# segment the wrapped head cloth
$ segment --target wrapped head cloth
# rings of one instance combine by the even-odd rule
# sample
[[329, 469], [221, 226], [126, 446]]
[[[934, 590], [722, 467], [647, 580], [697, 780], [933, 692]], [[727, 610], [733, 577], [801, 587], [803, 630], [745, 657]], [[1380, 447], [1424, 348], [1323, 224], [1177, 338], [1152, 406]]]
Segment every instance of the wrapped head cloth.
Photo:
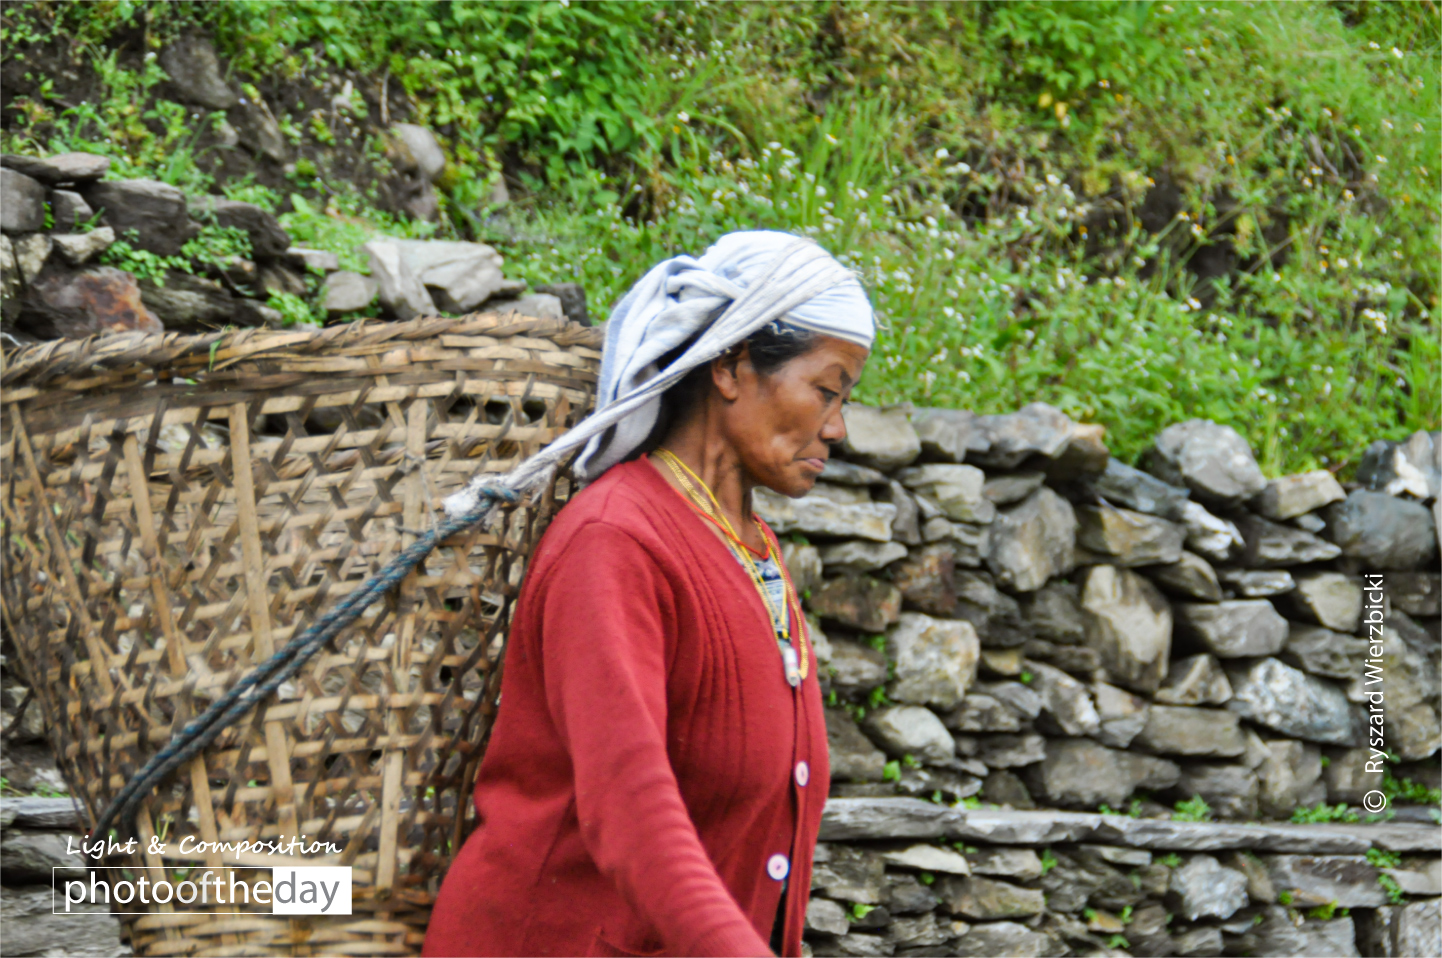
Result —
[[[556, 465], [578, 447], [584, 446], [574, 468], [588, 482], [628, 457], [647, 438], [657, 419], [662, 394], [692, 369], [709, 362], [774, 320], [869, 347], [875, 338], [871, 305], [855, 276], [812, 240], [770, 230], [728, 233], [700, 257], [676, 256], [653, 267], [616, 305], [608, 321], [595, 411], [575, 428], [505, 476], [480, 480], [445, 501], [447, 513], [458, 516], [476, 506], [481, 483], [524, 491], [549, 478]], [[660, 359], [694, 338], [690, 346], [664, 369], [659, 368]]]

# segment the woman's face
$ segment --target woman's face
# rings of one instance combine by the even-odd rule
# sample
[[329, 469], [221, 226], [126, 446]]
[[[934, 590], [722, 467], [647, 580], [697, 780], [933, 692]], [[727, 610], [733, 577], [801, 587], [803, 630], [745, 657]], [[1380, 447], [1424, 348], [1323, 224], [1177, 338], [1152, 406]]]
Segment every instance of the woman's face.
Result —
[[724, 434], [738, 452], [744, 468], [753, 482], [795, 499], [810, 491], [830, 454], [829, 446], [842, 440], [847, 434], [840, 410], [859, 379], [869, 352], [865, 347], [833, 337], [820, 336], [812, 349], [765, 375], [757, 374], [745, 348], [731, 360], [721, 359], [713, 369], [713, 381], [724, 402], [722, 424]]

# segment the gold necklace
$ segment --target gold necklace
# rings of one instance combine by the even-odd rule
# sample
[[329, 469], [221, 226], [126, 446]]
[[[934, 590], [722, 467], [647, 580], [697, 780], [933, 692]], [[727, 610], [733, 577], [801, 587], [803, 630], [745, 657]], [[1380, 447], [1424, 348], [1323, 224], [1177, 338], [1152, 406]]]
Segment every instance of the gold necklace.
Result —
[[[760, 520], [753, 514], [752, 519], [767, 546], [767, 558], [773, 558], [782, 579], [782, 608], [778, 609], [771, 599], [758, 565], [721, 510], [719, 502], [705, 482], [670, 450], [659, 448], [655, 451], [682, 486], [694, 507], [723, 531], [728, 541], [728, 545], [741, 562], [763, 602], [774, 625], [786, 623], [776, 629], [778, 646], [781, 653], [788, 683], [794, 687], [807, 677], [809, 664], [805, 639], [793, 645], [791, 638], [790, 616], [782, 616], [787, 610], [800, 619], [799, 602], [785, 566]], [[697, 484], [704, 493], [697, 491]]]

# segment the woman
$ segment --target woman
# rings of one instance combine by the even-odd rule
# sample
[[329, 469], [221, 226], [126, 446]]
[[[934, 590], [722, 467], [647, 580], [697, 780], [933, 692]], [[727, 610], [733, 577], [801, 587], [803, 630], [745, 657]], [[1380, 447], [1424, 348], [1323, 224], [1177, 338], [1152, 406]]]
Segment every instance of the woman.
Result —
[[563, 508], [532, 557], [509, 638], [501, 708], [475, 792], [480, 825], [460, 851], [442, 887], [425, 944], [427, 955], [508, 954], [537, 955], [799, 955], [814, 846], [829, 782], [825, 727], [813, 651], [774, 536], [751, 511], [751, 490], [760, 485], [795, 498], [811, 490], [833, 444], [845, 437], [840, 407], [860, 376], [873, 336], [871, 309], [858, 283], [815, 245], [783, 233], [730, 233], [698, 260], [682, 256], [654, 268], [617, 307], [608, 326], [597, 411], [567, 439], [588, 444], [576, 468], [590, 483]]

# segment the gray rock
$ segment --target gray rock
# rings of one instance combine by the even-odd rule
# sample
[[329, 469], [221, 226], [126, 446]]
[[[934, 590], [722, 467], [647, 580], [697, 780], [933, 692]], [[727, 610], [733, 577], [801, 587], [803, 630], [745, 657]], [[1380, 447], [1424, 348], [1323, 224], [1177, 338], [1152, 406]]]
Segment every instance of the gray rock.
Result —
[[1034, 931], [1024, 925], [1009, 921], [995, 921], [971, 926], [954, 944], [955, 954], [985, 956], [992, 958], [1049, 958], [1070, 953], [1064, 943], [1057, 938], [1044, 932]]
[[939, 718], [927, 708], [907, 705], [884, 708], [867, 714], [864, 725], [877, 740], [884, 750], [897, 757], [909, 754], [921, 761], [944, 763], [955, 757], [956, 743]]
[[790, 539], [781, 540], [782, 558], [795, 588], [799, 594], [804, 594], [812, 589], [822, 581], [823, 566], [819, 551], [815, 546], [796, 542]]
[[1207, 926], [1200, 926], [1187, 931], [1176, 936], [1171, 943], [1176, 955], [1186, 958], [1203, 958], [1203, 956], [1217, 956], [1223, 954], [1224, 941], [1221, 929]]
[[901, 766], [899, 778], [894, 785], [897, 794], [908, 795], [930, 799], [940, 793], [942, 797], [952, 801], [978, 793], [982, 787], [982, 779], [977, 776], [986, 774], [986, 767], [973, 759], [957, 759], [956, 764], [964, 767], [963, 771], [927, 766]]
[[977, 417], [973, 427], [986, 443], [986, 449], [968, 453], [968, 460], [987, 466], [1011, 470], [1033, 454], [1055, 459], [1065, 450], [1073, 431], [1074, 424], [1064, 413], [1042, 402], [1033, 402], [1014, 413]]
[[1034, 809], [1036, 805], [1025, 785], [1017, 775], [1007, 770], [994, 770], [986, 777], [981, 795], [985, 802], [1009, 809]]
[[1042, 485], [1045, 478], [1044, 473], [1032, 471], [1021, 472], [989, 476], [983, 486], [982, 493], [984, 497], [999, 506], [1006, 505], [1021, 501]]
[[1364, 488], [1394, 496], [1410, 495], [1420, 500], [1437, 496], [1438, 470], [1431, 436], [1420, 430], [1404, 442], [1375, 441], [1365, 452], [1357, 470], [1356, 479]]
[[1081, 609], [1079, 590], [1075, 584], [1052, 580], [1036, 591], [1023, 596], [1020, 601], [1023, 616], [1039, 638], [1065, 645], [1085, 642], [1085, 620]]
[[990, 575], [983, 572], [958, 571], [954, 575], [956, 601], [955, 616], [972, 623], [984, 648], [1013, 648], [1021, 645], [1031, 638], [1030, 626], [1021, 616], [1019, 603], [1010, 596], [999, 591]]
[[1024, 767], [1042, 761], [1047, 754], [1047, 740], [1033, 732], [1019, 735], [1003, 734], [980, 736], [978, 758], [990, 768], [997, 769]]
[[[1262, 811], [1274, 817], [1287, 817], [1298, 807], [1316, 803], [1307, 801], [1318, 791], [1322, 771], [1320, 751], [1314, 746], [1288, 739], [1273, 739], [1264, 744], [1265, 757], [1256, 769], [1260, 787], [1259, 796]], [[1325, 785], [1320, 790], [1325, 796]]]
[[0, 843], [0, 860], [3, 860], [6, 883], [50, 882], [53, 869], [56, 879], [85, 879], [86, 869], [80, 858], [66, 853], [66, 839], [56, 832], [7, 831]]
[[1077, 674], [1090, 675], [1102, 668], [1101, 657], [1095, 649], [1085, 645], [1062, 645], [1045, 640], [1033, 638], [1026, 641], [1022, 648], [1023, 655], [1029, 659], [1051, 665], [1066, 672]]
[[13, 243], [13, 255], [21, 276], [27, 284], [34, 283], [47, 262], [53, 247], [52, 237], [47, 234], [37, 233], [15, 239]]
[[1140, 692], [1151, 693], [1157, 689], [1168, 668], [1172, 633], [1172, 615], [1170, 607], [1152, 584], [1132, 571], [1102, 564], [1087, 570], [1081, 603], [1086, 622], [1087, 644], [1098, 651], [1111, 681]]
[[976, 687], [978, 692], [989, 695], [1010, 708], [1024, 721], [1034, 720], [1041, 712], [1044, 706], [1041, 696], [1026, 685], [1013, 681], [979, 683]]
[[394, 240], [375, 239], [360, 247], [369, 259], [372, 277], [376, 280], [381, 303], [398, 319], [407, 320], [423, 315], [432, 315], [438, 312], [425, 287], [405, 261], [400, 244]]
[[910, 545], [919, 545], [924, 541], [922, 536], [920, 510], [917, 502], [900, 483], [893, 481], [889, 482], [882, 494], [883, 499], [896, 507], [897, 511], [892, 523], [893, 540]]
[[896, 475], [898, 480], [907, 488], [919, 494], [919, 505], [925, 513], [931, 511], [928, 507], [932, 505], [949, 519], [983, 524], [992, 522], [996, 514], [995, 505], [982, 495], [986, 476], [981, 470], [969, 465], [942, 464], [925, 464], [904, 469]]
[[971, 874], [967, 858], [955, 851], [929, 844], [914, 844], [904, 848], [881, 852], [883, 859], [888, 865], [921, 871], [965, 876]]
[[193, 35], [184, 35], [163, 46], [159, 57], [161, 65], [172, 80], [176, 95], [183, 101], [217, 110], [225, 110], [238, 105], [241, 99], [224, 81], [220, 65], [213, 48], [206, 39]]
[[887, 633], [887, 652], [894, 669], [894, 678], [887, 687], [887, 694], [894, 701], [916, 705], [930, 705], [943, 709], [950, 709], [962, 701], [968, 687], [975, 679], [981, 644], [969, 622], [934, 618], [916, 613], [902, 612], [898, 622]]
[[357, 312], [367, 309], [375, 299], [379, 289], [379, 283], [372, 277], [349, 271], [338, 271], [327, 276], [324, 283], [323, 306], [329, 315], [335, 316]]
[[944, 541], [953, 547], [955, 554], [955, 565], [968, 568], [980, 568], [983, 564], [984, 558], [990, 548], [990, 526], [968, 523], [954, 523], [941, 516], [935, 516], [922, 524], [922, 540], [928, 543]]
[[1279, 521], [1295, 518], [1345, 498], [1345, 493], [1330, 470], [1320, 469], [1311, 472], [1286, 476], [1268, 482], [1261, 492], [1254, 497], [1250, 503], [1251, 508], [1266, 518]]
[[863, 692], [879, 686], [885, 682], [887, 677], [887, 667], [884, 654], [871, 647], [846, 639], [830, 639], [831, 660], [828, 667], [833, 688], [846, 692]]
[[1333, 572], [1314, 572], [1297, 575], [1297, 588], [1286, 600], [1287, 608], [1300, 618], [1336, 631], [1350, 633], [1356, 631], [1362, 608], [1362, 593], [1360, 581], [1355, 577]]
[[101, 178], [109, 170], [110, 162], [108, 157], [78, 152], [68, 152], [45, 158], [7, 154], [0, 158], [0, 165], [48, 185], [84, 182]]
[[1362, 802], [1364, 795], [1381, 781], [1381, 771], [1367, 771], [1367, 763], [1373, 760], [1370, 750], [1364, 746], [1333, 752], [1328, 765], [1323, 769], [1322, 774], [1326, 786], [1328, 802], [1358, 805]]
[[899, 619], [901, 604], [901, 593], [894, 585], [866, 576], [849, 575], [826, 581], [821, 587], [813, 591], [808, 607], [819, 617], [872, 633], [880, 633]]
[[1025, 667], [1034, 674], [1032, 685], [1043, 702], [1044, 713], [1049, 719], [1050, 729], [1067, 736], [1088, 736], [1097, 734], [1100, 728], [1100, 719], [1096, 708], [1084, 685], [1060, 669], [1041, 663], [1028, 661]]
[[1308, 513], [1289, 520], [1294, 526], [1308, 532], [1321, 533], [1326, 530], [1326, 522], [1319, 513]]
[[1266, 568], [1295, 565], [1329, 560], [1342, 554], [1337, 546], [1301, 529], [1276, 523], [1251, 514], [1244, 514], [1237, 523], [1245, 543], [1242, 561], [1245, 565], [1255, 568]]
[[585, 291], [582, 284], [574, 282], [562, 282], [558, 283], [539, 284], [534, 288], [537, 293], [554, 295], [560, 301], [565, 318], [582, 326], [591, 326], [592, 322], [588, 311]]
[[515, 299], [500, 301], [492, 301], [489, 306], [493, 311], [503, 314], [509, 313], [527, 317], [544, 319], [561, 320], [565, 318], [559, 298], [548, 294], [532, 293]]
[[339, 256], [334, 252], [295, 246], [291, 246], [285, 252], [286, 257], [310, 272], [323, 274], [338, 271], [340, 267]]
[[[148, 280], [141, 284], [139, 291], [143, 303], [168, 329], [191, 331], [209, 330], [229, 324], [262, 325], [266, 322], [258, 301], [236, 296], [218, 282], [177, 270], [167, 273], [164, 285], [156, 285]], [[110, 267], [88, 269], [87, 274], [93, 275]]]
[[254, 204], [207, 196], [189, 201], [188, 207], [192, 216], [199, 222], [210, 221], [220, 226], [244, 231], [250, 240], [255, 258], [259, 260], [279, 259], [288, 257], [292, 239], [273, 214]]
[[1167, 760], [1108, 748], [1085, 739], [1053, 739], [1048, 744], [1046, 757], [1039, 767], [1038, 782], [1048, 800], [1063, 807], [1093, 807], [1102, 803], [1121, 807], [1137, 788], [1161, 789], [1175, 785], [1180, 774], [1178, 766]]
[[827, 708], [825, 713], [832, 780], [837, 781], [878, 782], [883, 780], [886, 756], [866, 738], [846, 711], [838, 708]]
[[0, 170], [0, 229], [12, 233], [19, 233], [37, 231], [44, 228], [45, 189], [41, 184], [29, 176], [7, 167]]
[[1208, 560], [1217, 563], [1226, 563], [1235, 555], [1240, 554], [1245, 547], [1245, 543], [1236, 525], [1232, 522], [1214, 515], [1197, 502], [1189, 501], [1183, 505], [1181, 520], [1186, 532], [1186, 547]]
[[1077, 527], [1076, 543], [1112, 563], [1123, 566], [1149, 565], [1179, 561], [1185, 534], [1182, 527], [1164, 519], [1104, 504], [1100, 506], [1081, 506], [1076, 509]]
[[1278, 892], [1290, 892], [1294, 906], [1301, 908], [1321, 906], [1333, 903], [1341, 907], [1371, 908], [1387, 904], [1387, 896], [1377, 882], [1379, 871], [1362, 856], [1269, 855], [1263, 859], [1272, 883]]
[[1356, 736], [1353, 727], [1351, 709], [1343, 692], [1336, 686], [1286, 665], [1277, 659], [1268, 657], [1230, 674], [1233, 696], [1226, 707], [1243, 717], [1292, 737], [1327, 744], [1352, 745]]
[[0, 888], [0, 923], [4, 928], [4, 954], [18, 958], [61, 956], [80, 958], [119, 958], [133, 954], [131, 949], [122, 942], [120, 920], [109, 913], [106, 905], [75, 905], [69, 914], [55, 914], [56, 895], [47, 878], [44, 884]]
[[[883, 935], [858, 933], [853, 932], [836, 940], [834, 954], [851, 958], [881, 958], [881, 956], [892, 956], [895, 952], [894, 943]], [[823, 953], [833, 953], [824, 949]]]
[[905, 407], [895, 407], [883, 409], [850, 403], [843, 412], [847, 433], [841, 447], [848, 458], [867, 466], [889, 472], [907, 465], [917, 458], [921, 450], [920, 439], [909, 421]]
[[924, 407], [911, 410], [909, 418], [921, 444], [922, 453], [928, 460], [959, 463], [964, 461], [969, 451], [985, 451], [987, 443], [975, 426], [976, 415], [970, 411]]
[[813, 615], [806, 615], [806, 622], [807, 633], [813, 647], [818, 667], [822, 676], [829, 676], [829, 672], [825, 671], [830, 665], [833, 657], [833, 649], [830, 641], [821, 626], [820, 620]]
[[815, 483], [806, 497], [817, 496], [844, 505], [864, 504], [873, 501], [868, 488], [820, 481]]
[[1187, 487], [1197, 496], [1210, 501], [1237, 502], [1248, 499], [1262, 491], [1266, 483], [1247, 442], [1232, 428], [1205, 420], [1191, 420], [1165, 428], [1156, 436], [1153, 447], [1147, 453], [1148, 470], [1169, 484]]
[[779, 535], [796, 532], [812, 535], [842, 538], [860, 538], [883, 542], [891, 540], [891, 524], [897, 508], [889, 503], [860, 503], [852, 505], [841, 504], [821, 496], [809, 496], [794, 500], [760, 487], [753, 490], [753, 507]]
[[1256, 772], [1241, 764], [1219, 763], [1184, 764], [1176, 789], [1181, 795], [1200, 796], [1218, 817], [1235, 819], [1252, 820], [1258, 816], [1260, 785]]
[[891, 570], [891, 582], [900, 590], [905, 606], [936, 615], [951, 615], [956, 609], [956, 599], [954, 579], [955, 549], [947, 542], [937, 542], [912, 550], [908, 557], [896, 563]]
[[862, 904], [881, 905], [885, 877], [884, 862], [879, 855], [860, 849], [843, 845], [827, 845], [824, 861], [821, 856], [822, 846], [818, 846], [818, 855], [812, 877], [812, 891], [819, 890], [828, 897]]
[[819, 552], [822, 563], [829, 571], [860, 573], [879, 569], [907, 556], [907, 546], [897, 542], [873, 542], [862, 540], [849, 540], [822, 547]]
[[1241, 755], [1246, 749], [1237, 715], [1227, 711], [1183, 706], [1154, 705], [1150, 710], [1145, 726], [1133, 744], [1156, 753], [1172, 755], [1231, 757]]
[[[932, 951], [951, 937], [949, 925], [939, 922], [935, 914], [925, 913], [912, 918], [894, 918], [888, 929], [889, 936], [904, 950], [904, 954], [917, 957], [928, 952], [928, 945]], [[949, 951], [943, 948], [942, 952]]]
[[1146, 574], [1165, 590], [1171, 594], [1213, 602], [1222, 600], [1222, 591], [1215, 570], [1204, 558], [1186, 550], [1182, 550], [1178, 561], [1169, 564], [1154, 566], [1147, 569]]
[[112, 267], [90, 267], [75, 273], [51, 270], [31, 287], [27, 294], [44, 309], [38, 310], [40, 322], [30, 324], [30, 330], [43, 338], [78, 338], [110, 332], [162, 332], [165, 328], [142, 300], [142, 292], [133, 275]]
[[943, 716], [943, 724], [953, 731], [973, 733], [978, 732], [1013, 732], [1021, 730], [1021, 722], [1015, 711], [992, 696], [981, 693], [970, 693], [965, 696], [960, 705]]
[[1233, 948], [1256, 955], [1275, 956], [1279, 958], [1332, 958], [1336, 956], [1357, 956], [1354, 925], [1351, 917], [1335, 917], [1330, 920], [1307, 918], [1294, 921], [1288, 909], [1277, 904], [1263, 908], [1261, 923], [1235, 940]]
[[1215, 657], [1209, 654], [1202, 653], [1172, 662], [1163, 686], [1154, 695], [1155, 701], [1163, 704], [1185, 706], [1208, 704], [1224, 704], [1232, 697], [1232, 689], [1224, 671]]
[[72, 191], [56, 189], [50, 193], [50, 203], [54, 228], [60, 231], [76, 230], [89, 221], [95, 213], [80, 194]]
[[[0, 807], [6, 826], [12, 824], [23, 828], [65, 831], [83, 831], [86, 827], [83, 814], [77, 807], [77, 801], [71, 797], [51, 798], [31, 796], [0, 799]], [[74, 863], [72, 857], [67, 863]]]
[[935, 894], [910, 874], [893, 873], [888, 873], [884, 899], [887, 907], [893, 916], [930, 913], [936, 907], [938, 900]]
[[199, 232], [199, 226], [190, 219], [185, 194], [173, 186], [150, 180], [108, 180], [89, 184], [81, 191], [87, 202], [101, 214], [101, 223], [113, 228], [119, 238], [127, 240], [140, 249], [166, 256], [178, 254], [184, 244]]
[[1437, 532], [1431, 512], [1423, 505], [1376, 492], [1356, 489], [1344, 501], [1327, 507], [1328, 537], [1342, 549], [1343, 554], [1361, 560], [1366, 568], [1384, 570], [1405, 570], [1422, 567], [1437, 554]]
[[1040, 914], [1046, 908], [1042, 890], [1026, 888], [995, 879], [977, 876], [970, 876], [962, 878], [947, 878], [941, 893], [945, 903], [951, 912], [969, 919], [985, 921], [1023, 917]]
[[[1429, 757], [1442, 747], [1442, 733], [1436, 708], [1439, 683], [1435, 660], [1422, 652], [1414, 641], [1407, 641], [1406, 614], [1394, 611], [1383, 631], [1383, 650], [1375, 666], [1380, 672], [1370, 672], [1355, 679], [1364, 693], [1384, 690], [1386, 706], [1382, 711], [1385, 716], [1388, 747], [1406, 761], [1414, 761]], [[1364, 694], [1353, 698], [1371, 700]], [[1369, 666], [1373, 665], [1369, 648]]]
[[1288, 571], [1281, 569], [1244, 569], [1224, 568], [1217, 571], [1218, 579], [1237, 595], [1247, 598], [1260, 598], [1279, 595], [1290, 592], [1296, 587], [1296, 582]]
[[1283, 659], [1311, 674], [1344, 680], [1354, 679], [1361, 675], [1361, 660], [1367, 655], [1368, 645], [1366, 639], [1338, 633], [1322, 627], [1291, 623], [1288, 640], [1282, 654]]
[[1187, 639], [1221, 658], [1251, 657], [1271, 655], [1281, 650], [1288, 637], [1288, 623], [1266, 599], [1226, 600], [1218, 603], [1178, 603], [1176, 607], [1176, 627], [1179, 637]]
[[1047, 487], [1038, 489], [1019, 505], [999, 512], [993, 525], [986, 560], [988, 567], [1003, 587], [1020, 592], [1030, 592], [1041, 588], [1048, 579], [1065, 574], [1073, 568], [1077, 523], [1071, 504]]
[[1043, 873], [1042, 863], [1036, 852], [1028, 848], [988, 847], [967, 855], [972, 874], [1011, 878], [1021, 881], [1030, 881], [1040, 878]]
[[1066, 445], [1056, 457], [1038, 462], [1046, 473], [1049, 482], [1060, 483], [1078, 481], [1101, 474], [1105, 469], [1111, 457], [1105, 441], [1106, 427], [1100, 424], [1080, 424], [1074, 423]]
[[441, 175], [446, 165], [446, 157], [436, 137], [429, 129], [415, 124], [403, 123], [393, 123], [390, 128], [401, 162], [410, 164], [410, 169], [417, 171], [428, 180], [434, 181]]
[[1126, 465], [1115, 459], [1109, 459], [1103, 473], [1088, 481], [1087, 489], [1111, 503], [1139, 512], [1172, 520], [1180, 520], [1185, 504], [1190, 496], [1190, 490], [1166, 483], [1147, 473]]
[[845, 935], [849, 929], [849, 923], [846, 911], [836, 902], [822, 898], [811, 898], [806, 907], [804, 931], [818, 933], [836, 935]]
[[1442, 594], [1442, 576], [1434, 572], [1393, 573], [1386, 577], [1386, 593], [1393, 606], [1412, 616], [1435, 617], [1442, 613], [1442, 603], [1438, 602]]
[[1149, 707], [1146, 700], [1106, 683], [1096, 682], [1091, 686], [1100, 726], [1092, 736], [1104, 745], [1121, 749], [1127, 748], [1146, 725]]
[[[0, 301], [8, 307], [18, 300], [22, 283], [22, 279], [14, 255], [14, 246], [9, 236], [0, 232]], [[9, 311], [7, 307], [6, 318], [9, 319]]]
[[1429, 901], [1412, 902], [1400, 908], [1394, 926], [1391, 954], [1399, 956], [1425, 956], [1442, 954], [1442, 912], [1437, 898]]
[[891, 480], [884, 473], [872, 468], [832, 457], [826, 460], [820, 479], [831, 484], [864, 487], [887, 485]]
[[1170, 877], [1170, 890], [1180, 898], [1180, 912], [1193, 922], [1203, 917], [1228, 918], [1248, 903], [1247, 880], [1244, 874], [1222, 866], [1212, 855], [1194, 855], [1183, 867], [1173, 870]]
[[55, 248], [69, 265], [76, 266], [83, 265], [111, 246], [116, 239], [112, 227], [105, 226], [83, 234], [54, 234], [49, 237]]

